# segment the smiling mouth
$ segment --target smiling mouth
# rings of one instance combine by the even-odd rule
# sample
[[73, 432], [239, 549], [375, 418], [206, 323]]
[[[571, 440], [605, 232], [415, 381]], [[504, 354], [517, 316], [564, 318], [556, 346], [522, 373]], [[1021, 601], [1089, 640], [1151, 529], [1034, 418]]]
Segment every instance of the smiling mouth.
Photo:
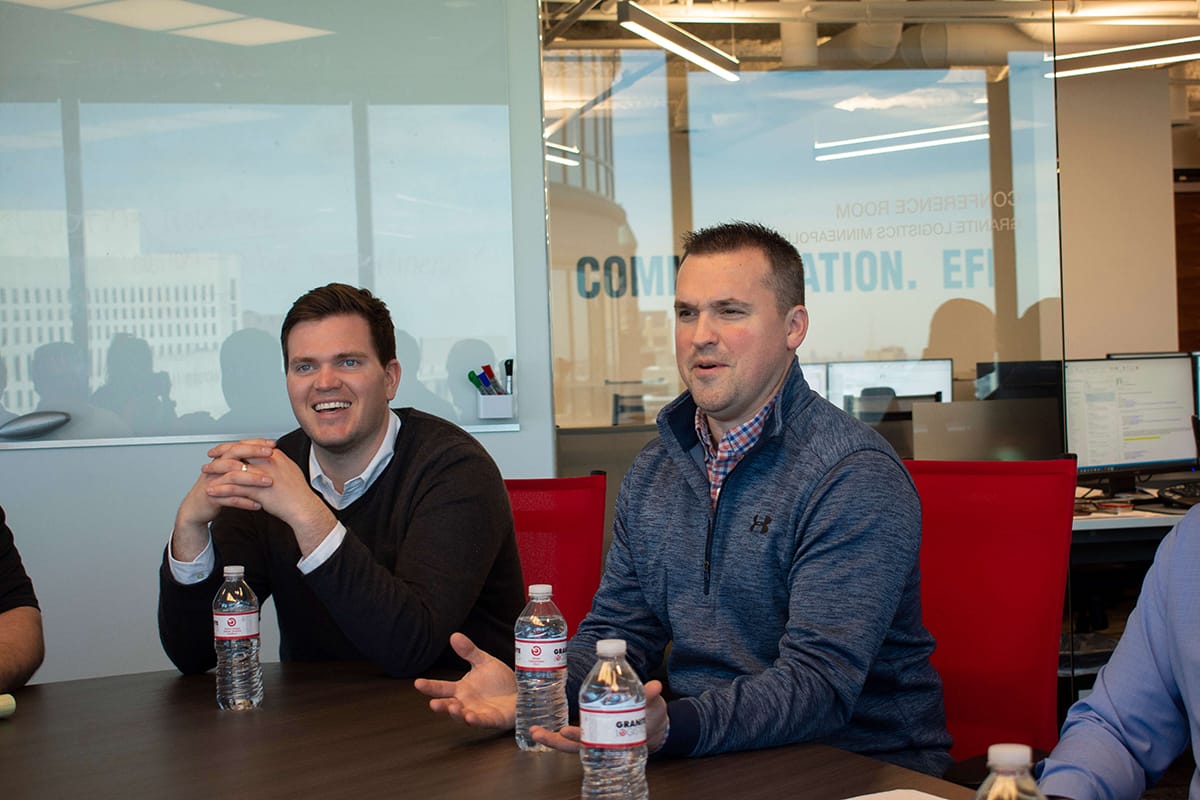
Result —
[[344, 401], [328, 401], [318, 403], [313, 406], [314, 411], [319, 413], [321, 412], [334, 411], [350, 407], [351, 403]]

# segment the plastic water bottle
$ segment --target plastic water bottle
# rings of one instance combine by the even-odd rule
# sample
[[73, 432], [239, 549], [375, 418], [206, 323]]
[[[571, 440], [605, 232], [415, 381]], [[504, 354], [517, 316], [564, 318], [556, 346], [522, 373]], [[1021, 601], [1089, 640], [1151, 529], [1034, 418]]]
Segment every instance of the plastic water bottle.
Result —
[[1046, 800], [1031, 774], [1032, 752], [1028, 745], [1020, 744], [993, 744], [988, 748], [987, 759], [989, 774], [977, 791], [975, 796], [976, 800]]
[[244, 566], [225, 566], [223, 570], [224, 581], [213, 601], [214, 645], [217, 657], [216, 683], [218, 706], [223, 709], [246, 710], [258, 707], [263, 697], [262, 672], [259, 655], [260, 642], [259, 633], [260, 610], [257, 598], [244, 579]]
[[581, 746], [579, 751], [583, 769], [582, 798], [586, 800], [617, 798], [624, 800], [645, 800], [649, 795], [644, 771], [647, 756], [646, 735], [646, 704], [643, 684], [625, 659], [626, 645], [625, 640], [609, 639], [596, 642], [597, 661], [580, 689]]
[[518, 687], [516, 711], [515, 738], [521, 750], [545, 751], [551, 749], [530, 739], [529, 728], [535, 724], [555, 731], [567, 724], [568, 708], [565, 691], [567, 668], [566, 657], [567, 623], [552, 599], [552, 586], [548, 584], [534, 584], [529, 586], [530, 599], [515, 624], [515, 673]]

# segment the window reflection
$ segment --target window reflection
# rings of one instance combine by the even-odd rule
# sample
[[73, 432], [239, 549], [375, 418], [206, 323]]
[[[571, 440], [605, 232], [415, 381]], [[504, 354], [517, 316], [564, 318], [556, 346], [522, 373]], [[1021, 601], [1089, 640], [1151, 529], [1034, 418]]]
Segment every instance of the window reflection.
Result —
[[[1059, 356], [1061, 340], [1043, 341], [1046, 321], [1060, 312], [1053, 84], [1043, 78], [1040, 52], [1012, 52], [1005, 68], [872, 69], [744, 71], [735, 85], [644, 51], [563, 50], [545, 55], [548, 129], [561, 144], [581, 144], [580, 166], [549, 167], [556, 414], [561, 427], [592, 427], [652, 421], [654, 413], [680, 390], [673, 358], [671, 299], [679, 236], [688, 229], [733, 219], [757, 220], [786, 234], [803, 254], [812, 327], [799, 355], [804, 362], [954, 358], [955, 398], [971, 400], [977, 362]], [[612, 175], [611, 186], [590, 179], [586, 163], [603, 161]]]
[[269, 1], [254, 8], [279, 31], [308, 23], [305, 36], [232, 39], [140, 25], [136, 17], [92, 20], [56, 9], [0, 2], [0, 32], [8, 75], [0, 108], [0, 359], [4, 366], [0, 401], [7, 413], [26, 414], [46, 405], [33, 376], [58, 377], [72, 388], [54, 394], [97, 424], [67, 423], [52, 439], [269, 436], [295, 427], [283, 389], [278, 333], [282, 317], [297, 295], [334, 280], [368, 287], [384, 299], [412, 342], [403, 372], [416, 404], [470, 426], [479, 422], [474, 408], [460, 414], [452, 403], [447, 356], [458, 339], [482, 339], [501, 360], [516, 355], [508, 89], [505, 4], [403, 2], [394, 12], [365, 14], [326, 3]]

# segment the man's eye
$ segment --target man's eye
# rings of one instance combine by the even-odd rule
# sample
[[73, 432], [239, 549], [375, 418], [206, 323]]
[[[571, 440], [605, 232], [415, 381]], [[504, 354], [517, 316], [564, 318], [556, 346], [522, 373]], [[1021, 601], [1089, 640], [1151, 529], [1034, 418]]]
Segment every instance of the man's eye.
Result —
[[293, 367], [293, 370], [298, 373], [308, 372], [311, 368], [311, 365], [307, 364], [298, 364]]
[[343, 359], [342, 363], [344, 367], [355, 367], [360, 364], [360, 360], [351, 358], [352, 359]]

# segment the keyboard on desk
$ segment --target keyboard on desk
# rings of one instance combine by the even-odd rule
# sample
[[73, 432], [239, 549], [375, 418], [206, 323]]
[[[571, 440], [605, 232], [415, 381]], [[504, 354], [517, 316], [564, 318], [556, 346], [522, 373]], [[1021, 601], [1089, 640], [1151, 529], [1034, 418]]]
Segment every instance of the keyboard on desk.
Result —
[[1190, 507], [1200, 503], [1200, 481], [1188, 481], [1163, 487], [1158, 490], [1158, 496], [1164, 503], [1181, 507]]

